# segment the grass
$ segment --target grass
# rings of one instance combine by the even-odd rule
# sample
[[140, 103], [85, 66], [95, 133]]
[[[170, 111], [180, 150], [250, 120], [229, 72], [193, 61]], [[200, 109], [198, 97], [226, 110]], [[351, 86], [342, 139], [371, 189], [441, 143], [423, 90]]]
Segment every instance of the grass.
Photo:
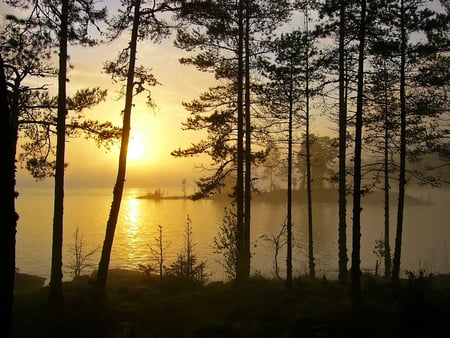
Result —
[[16, 290], [15, 300], [13, 337], [59, 337], [63, 338], [78, 337], [114, 338], [137, 337], [165, 338], [170, 337], [185, 338], [196, 337], [281, 337], [449, 337], [450, 327], [450, 278], [437, 276], [433, 278], [421, 275], [403, 281], [400, 286], [395, 288], [388, 282], [368, 276], [363, 278], [362, 304], [354, 306], [349, 295], [349, 285], [342, 285], [334, 281], [314, 280], [303, 278], [295, 280], [291, 291], [286, 289], [283, 281], [254, 278], [241, 285], [215, 282], [202, 286], [181, 280], [171, 279], [160, 285], [158, 278], [149, 278], [136, 271], [113, 270], [109, 272], [107, 295], [101, 298], [96, 297], [87, 278], [63, 284], [65, 302], [62, 310], [55, 312], [48, 307], [47, 300], [48, 289], [35, 286]]

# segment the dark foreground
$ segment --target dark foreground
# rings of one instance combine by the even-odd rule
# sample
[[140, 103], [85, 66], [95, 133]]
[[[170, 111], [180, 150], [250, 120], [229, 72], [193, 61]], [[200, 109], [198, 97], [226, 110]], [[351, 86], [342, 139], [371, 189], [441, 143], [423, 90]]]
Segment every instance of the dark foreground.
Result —
[[194, 285], [186, 281], [169, 280], [160, 286], [158, 279], [150, 280], [138, 272], [112, 270], [109, 275], [108, 295], [100, 298], [95, 296], [87, 278], [64, 284], [65, 302], [61, 311], [52, 311], [47, 304], [47, 289], [35, 285], [39, 281], [16, 283], [13, 337], [56, 337], [60, 338], [81, 337], [109, 338], [140, 337], [164, 338], [215, 337], [359, 337], [450, 337], [450, 276], [429, 276], [415, 273], [395, 288], [385, 281], [371, 277], [364, 277], [362, 302], [360, 306], [353, 306], [348, 293], [349, 287], [333, 281], [300, 279], [295, 281], [291, 290], [287, 291], [282, 281], [259, 279], [253, 279], [239, 287], [230, 283], [212, 283], [205, 286]]

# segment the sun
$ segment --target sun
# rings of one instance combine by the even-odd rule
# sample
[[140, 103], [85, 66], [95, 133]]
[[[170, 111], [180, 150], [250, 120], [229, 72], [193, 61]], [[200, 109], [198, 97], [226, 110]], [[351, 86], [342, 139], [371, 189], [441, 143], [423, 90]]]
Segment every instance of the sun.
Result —
[[131, 133], [130, 138], [128, 146], [127, 158], [134, 161], [143, 160], [146, 156], [146, 148], [144, 142], [144, 138], [142, 134], [140, 133]]

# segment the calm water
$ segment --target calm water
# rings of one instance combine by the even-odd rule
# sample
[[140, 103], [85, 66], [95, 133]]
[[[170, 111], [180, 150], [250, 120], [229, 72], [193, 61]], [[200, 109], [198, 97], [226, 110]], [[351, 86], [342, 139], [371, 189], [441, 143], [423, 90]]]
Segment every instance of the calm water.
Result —
[[[206, 262], [211, 281], [225, 279], [225, 273], [218, 261], [222, 258], [212, 252], [213, 239], [217, 235], [224, 213], [225, 202], [212, 200], [193, 201], [187, 200], [166, 200], [156, 201], [135, 198], [146, 193], [145, 189], [129, 189], [125, 193], [117, 226], [110, 267], [134, 269], [140, 264], [151, 263], [150, 245], [156, 248], [156, 239], [159, 233], [158, 225], [162, 225], [166, 263], [170, 264], [183, 247], [185, 223], [188, 214], [192, 221], [193, 239], [198, 258]], [[402, 258], [402, 270], [417, 270], [421, 267], [429, 272], [450, 273], [450, 231], [449, 190], [429, 190], [416, 193], [416, 197], [430, 199], [430, 204], [406, 205]], [[21, 272], [34, 274], [48, 278], [50, 272], [53, 205], [52, 189], [36, 188], [20, 188], [20, 196], [17, 201], [17, 210], [20, 215], [17, 236], [17, 266]], [[85, 251], [102, 246], [106, 223], [112, 198], [112, 189], [66, 189], [64, 214], [65, 218], [63, 264], [69, 264], [72, 257], [70, 250], [74, 242], [73, 235], [77, 227], [83, 237]], [[285, 218], [285, 204], [273, 204], [255, 200], [252, 206], [252, 270], [267, 276], [273, 276], [273, 265], [274, 249], [272, 243], [259, 239], [263, 235], [277, 234]], [[333, 278], [337, 271], [337, 204], [317, 203], [314, 207], [314, 243], [317, 276], [324, 274]], [[383, 237], [383, 211], [381, 202], [364, 205], [362, 216], [362, 268], [369, 270], [375, 269], [376, 256], [373, 252], [376, 239]], [[295, 205], [293, 230], [295, 239], [294, 258], [295, 275], [308, 272], [307, 251], [306, 207]], [[279, 265], [283, 272], [285, 263], [285, 250], [279, 255]], [[91, 261], [95, 269], [100, 255], [100, 248]], [[71, 279], [67, 271], [63, 278]], [[391, 242], [393, 247], [394, 237], [392, 229]], [[348, 231], [348, 243], [352, 242]], [[392, 225], [396, 218], [393, 214]]]

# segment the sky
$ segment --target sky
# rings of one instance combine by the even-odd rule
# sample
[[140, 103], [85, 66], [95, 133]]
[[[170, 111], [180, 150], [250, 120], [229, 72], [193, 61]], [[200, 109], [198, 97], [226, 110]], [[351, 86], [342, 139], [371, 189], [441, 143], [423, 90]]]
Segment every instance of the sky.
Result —
[[[192, 141], [200, 138], [199, 134], [181, 130], [183, 121], [188, 117], [181, 103], [195, 98], [213, 83], [212, 76], [179, 64], [178, 60], [182, 52], [174, 47], [169, 39], [160, 44], [142, 43], [138, 49], [137, 63], [153, 69], [153, 74], [160, 84], [151, 89], [153, 99], [156, 104], [156, 109], [150, 109], [145, 102], [145, 94], [135, 97], [132, 113], [131, 132], [127, 170], [127, 185], [149, 186], [157, 188], [162, 185], [178, 184], [184, 178], [192, 182], [196, 174], [194, 168], [199, 159], [186, 159], [174, 158], [170, 155], [171, 151], [187, 145]], [[74, 51], [71, 61], [74, 67], [70, 84], [75, 88], [98, 85], [109, 90], [108, 99], [90, 112], [95, 119], [112, 121], [115, 125], [122, 126], [121, 112], [124, 107], [124, 98], [119, 98], [119, 85], [113, 85], [108, 75], [101, 73], [103, 62], [114, 58], [122, 46], [126, 46], [125, 38], [109, 46], [98, 46], [97, 51], [81, 50]], [[93, 178], [97, 181], [106, 175], [109, 181], [115, 177], [118, 163], [119, 144], [106, 154], [91, 141], [81, 140], [73, 140], [68, 146], [67, 158], [71, 160], [67, 173], [67, 180], [72, 178], [79, 184], [89, 183]], [[106, 58], [90, 58], [94, 53]], [[81, 175], [86, 167], [90, 175]]]
[[[179, 64], [178, 59], [187, 54], [173, 46], [173, 39], [169, 38], [158, 44], [146, 41], [139, 44], [138, 48], [137, 63], [152, 68], [153, 74], [160, 84], [150, 89], [157, 108], [149, 109], [145, 103], [145, 94], [134, 98], [134, 107], [132, 112], [131, 135], [127, 168], [127, 186], [134, 186], [156, 188], [172, 185], [181, 186], [182, 179], [187, 179], [188, 185], [194, 186], [194, 179], [201, 174], [196, 167], [205, 160], [198, 158], [174, 158], [169, 154], [173, 150], [184, 147], [201, 138], [201, 134], [181, 130], [183, 122], [188, 115], [181, 102], [192, 100], [214, 83], [213, 75], [199, 72], [192, 67]], [[124, 98], [119, 98], [120, 85], [112, 83], [110, 76], [102, 72], [104, 62], [114, 59], [121, 49], [127, 45], [128, 34], [124, 34], [114, 42], [90, 48], [69, 46], [70, 65], [74, 67], [68, 74], [69, 80], [67, 89], [69, 96], [79, 89], [99, 86], [108, 90], [107, 100], [90, 110], [85, 111], [87, 118], [103, 121], [110, 121], [118, 126], [122, 126], [121, 112], [124, 107]], [[69, 165], [66, 171], [65, 183], [67, 187], [76, 186], [113, 186], [117, 172], [119, 148], [119, 142], [110, 152], [98, 148], [94, 141], [80, 138], [68, 140], [66, 147], [66, 161]], [[35, 185], [35, 181], [27, 171], [19, 168], [17, 175], [17, 186]], [[118, 1], [106, 1], [109, 13], [113, 14]], [[52, 84], [49, 92], [56, 93], [57, 88], [56, 84]], [[38, 184], [53, 185], [52, 178]], [[10, 11], [3, 4], [0, 8], [3, 14]]]
[[[206, 156], [199, 158], [174, 158], [169, 154], [173, 150], [186, 147], [202, 138], [202, 132], [182, 131], [182, 123], [188, 115], [182, 104], [196, 98], [215, 83], [213, 75], [200, 72], [191, 66], [181, 65], [178, 60], [181, 56], [186, 56], [186, 52], [173, 46], [173, 38], [168, 38], [157, 44], [148, 41], [140, 42], [138, 48], [137, 63], [153, 69], [153, 74], [160, 84], [152, 89], [152, 96], [157, 106], [153, 111], [145, 105], [145, 95], [135, 97], [132, 115], [126, 186], [153, 189], [170, 186], [181, 186], [181, 181], [186, 178], [188, 188], [193, 192], [195, 179], [202, 175], [198, 165], [209, 162]], [[109, 76], [101, 72], [104, 62], [114, 59], [119, 52], [128, 42], [128, 34], [123, 34], [120, 38], [110, 43], [88, 48], [78, 46], [69, 48], [70, 64], [73, 68], [69, 73], [68, 91], [69, 95], [82, 88], [99, 86], [109, 90], [107, 100], [86, 113], [89, 118], [102, 121], [110, 121], [118, 126], [122, 125], [121, 111], [124, 107], [124, 98], [118, 99], [119, 85], [113, 84]], [[114, 187], [118, 164], [119, 143], [109, 152], [98, 148], [94, 142], [80, 138], [69, 140], [66, 147], [66, 161], [69, 165], [66, 170], [65, 183], [66, 187]], [[19, 168], [17, 175], [18, 187], [37, 184], [29, 173]], [[98, 4], [106, 4], [110, 15], [114, 14], [120, 1], [108, 0]], [[53, 179], [47, 179], [40, 185], [53, 185]], [[51, 92], [56, 93], [57, 87], [54, 83], [50, 88]], [[6, 12], [5, 5], [1, 5], [2, 12]]]

